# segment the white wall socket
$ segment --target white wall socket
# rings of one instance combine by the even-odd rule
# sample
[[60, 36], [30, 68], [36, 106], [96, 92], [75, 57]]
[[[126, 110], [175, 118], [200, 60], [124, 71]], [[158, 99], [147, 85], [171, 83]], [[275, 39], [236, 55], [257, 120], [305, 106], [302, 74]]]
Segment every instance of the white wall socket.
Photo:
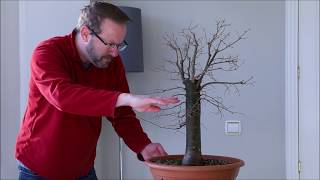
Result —
[[225, 134], [228, 135], [239, 136], [241, 133], [241, 122], [238, 120], [229, 120], [225, 121]]

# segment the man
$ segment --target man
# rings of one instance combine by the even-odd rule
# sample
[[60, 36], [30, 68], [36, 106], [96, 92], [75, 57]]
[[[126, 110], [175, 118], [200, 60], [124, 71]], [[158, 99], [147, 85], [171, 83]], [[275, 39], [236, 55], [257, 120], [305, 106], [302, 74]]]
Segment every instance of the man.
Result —
[[97, 179], [94, 169], [94, 162], [97, 142], [101, 129], [101, 117], [106, 116], [113, 126], [118, 134], [132, 150], [145, 160], [154, 156], [167, 155], [161, 144], [152, 143], [144, 132], [132, 109], [141, 112], [149, 111], [153, 112], [161, 110], [159, 105], [166, 105], [179, 102], [175, 97], [165, 98], [147, 97], [130, 94], [123, 65], [118, 54], [127, 45], [124, 40], [126, 32], [126, 24], [129, 20], [128, 16], [115, 6], [104, 2], [96, 2], [82, 8], [77, 26], [71, 34], [61, 37], [55, 37], [41, 42], [34, 50], [31, 61], [31, 74], [29, 98], [21, 129], [17, 138], [16, 155], [19, 165], [19, 179], [55, 179], [59, 180], [84, 179]]

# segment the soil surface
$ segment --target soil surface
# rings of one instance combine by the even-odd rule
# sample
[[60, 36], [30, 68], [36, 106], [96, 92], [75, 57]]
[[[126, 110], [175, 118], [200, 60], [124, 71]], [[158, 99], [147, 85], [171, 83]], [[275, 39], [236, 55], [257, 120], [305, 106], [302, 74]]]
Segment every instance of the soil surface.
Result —
[[[205, 159], [204, 161], [203, 159], [202, 166], [211, 166], [222, 165], [231, 164], [228, 162], [223, 160], [213, 159]], [[158, 164], [171, 165], [181, 165], [182, 161], [183, 160], [171, 160], [161, 159], [157, 159], [159, 160], [151, 161]]]

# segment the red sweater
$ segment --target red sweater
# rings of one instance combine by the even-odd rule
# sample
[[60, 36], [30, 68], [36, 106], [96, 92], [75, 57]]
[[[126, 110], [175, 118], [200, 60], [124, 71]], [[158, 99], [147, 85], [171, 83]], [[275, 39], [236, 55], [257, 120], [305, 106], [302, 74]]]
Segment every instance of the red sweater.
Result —
[[83, 68], [82, 62], [76, 49], [75, 44], [75, 32], [71, 32], [73, 33], [63, 37], [55, 37], [40, 43], [36, 48], [33, 53], [31, 61], [31, 74], [28, 103], [16, 144], [16, 158], [29, 168], [40, 175], [49, 179], [73, 179], [85, 175], [93, 167], [96, 154], [96, 147], [101, 129], [101, 117], [105, 115], [112, 124], [119, 136], [123, 138], [125, 142], [134, 152], [139, 153], [150, 141], [136, 118], [134, 113], [130, 107], [125, 107], [115, 108], [118, 95], [122, 92], [129, 92], [128, 84], [125, 76], [125, 72], [120, 57], [116, 57], [109, 65], [108, 68], [100, 69], [93, 66], [88, 69]]

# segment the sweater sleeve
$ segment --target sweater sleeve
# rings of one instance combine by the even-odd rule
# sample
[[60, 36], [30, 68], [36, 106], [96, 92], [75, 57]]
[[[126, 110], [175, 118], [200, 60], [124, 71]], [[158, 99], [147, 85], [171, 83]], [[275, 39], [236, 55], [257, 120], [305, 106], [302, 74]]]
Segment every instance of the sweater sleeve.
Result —
[[134, 113], [130, 107], [119, 107], [118, 109], [117, 107], [115, 114], [115, 118], [108, 118], [114, 128], [119, 136], [123, 139], [125, 143], [130, 149], [136, 153], [140, 153], [145, 147], [146, 146], [151, 143], [151, 142], [146, 133], [144, 132], [138, 119], [136, 118]]
[[[144, 148], [146, 146], [151, 143], [151, 142], [147, 135], [143, 130], [140, 123], [131, 107], [127, 106], [122, 106], [124, 107], [120, 107], [116, 108], [115, 112], [115, 116], [114, 118], [108, 117], [108, 119], [112, 124], [118, 135], [123, 138], [124, 141], [129, 148], [136, 153], [140, 153]], [[116, 76], [119, 78], [118, 85], [119, 91], [129, 93], [129, 89], [123, 65], [120, 59], [118, 59], [119, 68], [117, 68], [118, 75]]]
[[64, 64], [63, 59], [65, 58], [62, 52], [55, 46], [49, 43], [42, 43], [34, 50], [31, 61], [31, 80], [34, 81], [42, 96], [52, 105], [59, 110], [64, 112], [81, 115], [94, 116], [107, 116], [114, 117], [115, 109], [115, 105], [120, 92], [114, 91], [110, 91], [99, 89], [95, 89], [77, 84], [72, 81]]

